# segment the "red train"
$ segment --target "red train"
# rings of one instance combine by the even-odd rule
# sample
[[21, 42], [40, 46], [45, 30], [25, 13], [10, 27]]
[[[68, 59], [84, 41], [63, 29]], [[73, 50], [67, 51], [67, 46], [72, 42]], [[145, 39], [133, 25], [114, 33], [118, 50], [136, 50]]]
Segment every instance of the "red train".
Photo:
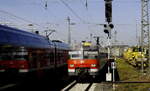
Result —
[[70, 58], [67, 63], [68, 63], [68, 74], [71, 76], [77, 76], [81, 74], [79, 73], [87, 73], [92, 76], [94, 77], [94, 76], [98, 75], [98, 72], [102, 69], [106, 62], [106, 60], [100, 58], [100, 56], [98, 52], [98, 51], [82, 50], [78, 51], [71, 51], [69, 52]]
[[67, 66], [66, 62], [68, 58], [68, 54], [69, 46], [66, 44], [60, 41], [51, 41], [49, 40], [45, 37], [38, 34], [36, 34], [24, 31], [6, 26], [0, 25], [0, 38], [1, 36], [0, 43], [0, 73], [8, 73], [12, 75], [17, 74], [23, 74], [24, 75], [28, 73], [38, 76], [42, 75], [43, 72], [53, 69], [58, 69], [62, 67]]

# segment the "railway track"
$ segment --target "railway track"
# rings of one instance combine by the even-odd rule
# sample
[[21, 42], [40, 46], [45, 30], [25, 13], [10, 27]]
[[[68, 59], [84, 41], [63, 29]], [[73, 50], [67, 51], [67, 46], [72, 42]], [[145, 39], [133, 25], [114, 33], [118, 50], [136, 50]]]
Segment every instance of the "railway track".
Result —
[[78, 76], [76, 80], [75, 80], [63, 89], [60, 91], [77, 91], [75, 90], [79, 89], [79, 91], [88, 91], [92, 85], [94, 83], [90, 82], [92, 83], [85, 83], [85, 81], [83, 84], [83, 80], [84, 81], [87, 79], [87, 74], [85, 72], [81, 72], [79, 76], [79, 78]]
[[3, 91], [9, 88], [17, 86], [17, 84], [15, 83], [11, 83], [13, 84], [7, 84], [3, 85], [0, 87], [0, 91]]
[[96, 83], [78, 83], [77, 81], [73, 81], [73, 82], [63, 89], [60, 91], [94, 91], [95, 87], [96, 87]]
[[103, 83], [105, 82], [97, 83], [78, 83], [75, 81], [73, 82], [63, 89], [60, 91], [112, 91], [113, 89], [113, 84], [111, 83]]
[[105, 82], [105, 79], [101, 77], [105, 76], [105, 74], [102, 74], [106, 72], [104, 70], [101, 75], [102, 76], [99, 75], [95, 78], [93, 78], [89, 76], [87, 76], [89, 75], [85, 73], [81, 73], [79, 77], [70, 84], [61, 90], [62, 91], [112, 91], [113, 90], [113, 86], [112, 82]]

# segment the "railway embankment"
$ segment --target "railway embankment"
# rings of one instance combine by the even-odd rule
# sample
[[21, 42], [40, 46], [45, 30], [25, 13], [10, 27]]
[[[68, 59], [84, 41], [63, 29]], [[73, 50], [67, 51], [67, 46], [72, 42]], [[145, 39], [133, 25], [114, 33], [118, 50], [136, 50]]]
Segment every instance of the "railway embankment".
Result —
[[116, 84], [115, 88], [116, 87], [115, 91], [150, 91], [150, 74], [147, 73], [147, 74], [140, 73], [142, 72], [138, 69], [137, 69], [131, 65], [127, 63], [124, 59], [118, 58], [116, 61], [118, 73], [119, 73], [120, 81], [121, 82], [116, 83]]

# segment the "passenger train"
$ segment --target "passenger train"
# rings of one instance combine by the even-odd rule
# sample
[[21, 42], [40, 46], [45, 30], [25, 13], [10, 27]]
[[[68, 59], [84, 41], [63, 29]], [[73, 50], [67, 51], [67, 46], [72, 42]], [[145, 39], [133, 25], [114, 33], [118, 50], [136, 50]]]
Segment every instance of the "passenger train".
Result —
[[16, 74], [23, 75], [32, 74], [36, 76], [40, 76], [45, 71], [52, 70], [50, 69], [55, 69], [56, 72], [60, 67], [60, 69], [65, 66], [67, 66], [66, 62], [68, 58], [69, 45], [63, 42], [59, 41], [53, 41], [47, 40], [49, 39], [45, 37], [35, 33], [32, 33], [18, 29], [10, 27], [4, 25], [0, 25], [0, 73], [9, 73], [12, 75]]
[[69, 76], [78, 76], [83, 73], [86, 73], [91, 76], [95, 77], [104, 66], [107, 62], [106, 59], [107, 61], [107, 55], [102, 53], [100, 53], [96, 50], [71, 50], [73, 51], [69, 51], [70, 58], [67, 63], [68, 63], [68, 72]]

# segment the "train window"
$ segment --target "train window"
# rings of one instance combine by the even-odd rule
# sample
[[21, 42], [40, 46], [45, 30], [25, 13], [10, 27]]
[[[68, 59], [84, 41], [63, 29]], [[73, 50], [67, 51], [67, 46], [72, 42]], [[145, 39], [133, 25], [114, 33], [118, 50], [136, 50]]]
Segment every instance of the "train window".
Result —
[[79, 57], [79, 54], [74, 54], [71, 56], [72, 58]]
[[50, 53], [49, 56], [50, 54], [50, 63], [53, 64], [54, 62], [54, 53]]
[[99, 56], [95, 56], [96, 60], [98, 57]]
[[88, 56], [84, 56], [84, 59], [88, 59], [89, 57]]
[[81, 55], [77, 54], [74, 54], [70, 55], [70, 58], [73, 59], [81, 59], [82, 58]]
[[0, 51], [1, 49], [0, 54], [0, 60], [10, 60], [14, 57], [12, 55], [12, 51], [13, 51], [11, 47], [5, 46], [0, 46]]
[[95, 55], [90, 55], [89, 58], [92, 59], [96, 59], [98, 57]]
[[50, 55], [49, 54], [45, 54], [44, 57], [45, 59], [49, 59], [50, 57]]
[[97, 57], [97, 55], [86, 55], [85, 54], [84, 59], [96, 59]]
[[15, 55], [14, 58], [14, 60], [27, 60], [27, 55]]
[[12, 60], [14, 58], [10, 55], [1, 55], [1, 60]]
[[23, 60], [27, 59], [27, 52], [24, 47], [13, 47], [5, 45], [4, 46], [0, 46], [0, 51], [1, 49], [0, 54], [0, 60]]

